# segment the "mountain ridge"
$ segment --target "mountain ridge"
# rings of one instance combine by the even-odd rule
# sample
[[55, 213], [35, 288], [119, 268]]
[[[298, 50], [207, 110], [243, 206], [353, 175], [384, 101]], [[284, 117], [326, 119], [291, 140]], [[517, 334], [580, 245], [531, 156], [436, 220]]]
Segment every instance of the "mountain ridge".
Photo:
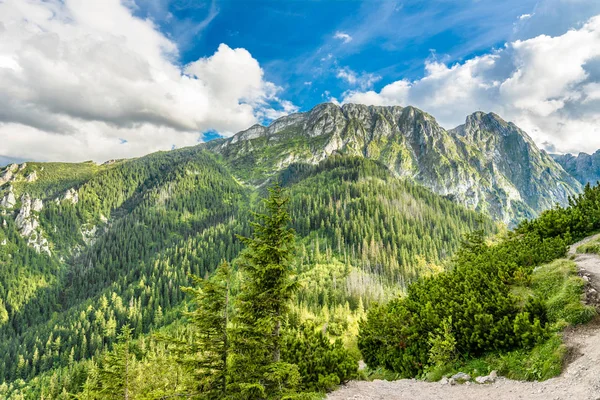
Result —
[[337, 105], [330, 103], [323, 103], [304, 113], [295, 113], [276, 120], [267, 126], [255, 125], [228, 138], [204, 144], [206, 148], [221, 155], [236, 168], [246, 169], [250, 172], [239, 177], [250, 184], [260, 184], [276, 171], [290, 164], [300, 162], [315, 164], [334, 154], [342, 154], [370, 158], [383, 163], [397, 176], [411, 179], [441, 195], [448, 196], [472, 209], [490, 214], [504, 223], [513, 224], [522, 219], [535, 217], [539, 212], [556, 204], [566, 205], [569, 197], [581, 191], [582, 186], [545, 152], [539, 149], [527, 133], [493, 113], [476, 112], [468, 116], [464, 124], [449, 130], [443, 129], [431, 115], [411, 106], [369, 106], [354, 104]]

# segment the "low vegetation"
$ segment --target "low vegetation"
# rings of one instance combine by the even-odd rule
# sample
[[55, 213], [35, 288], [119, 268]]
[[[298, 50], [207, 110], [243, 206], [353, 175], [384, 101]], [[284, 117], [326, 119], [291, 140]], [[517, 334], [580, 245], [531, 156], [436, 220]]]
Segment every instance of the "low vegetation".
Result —
[[567, 326], [588, 322], [595, 314], [595, 309], [582, 304], [584, 281], [578, 277], [574, 263], [567, 260], [556, 260], [565, 256], [568, 244], [597, 230], [600, 217], [598, 211], [600, 189], [588, 187], [583, 194], [572, 200], [570, 207], [553, 209], [542, 214], [539, 219], [523, 223], [514, 231], [494, 243], [486, 243], [481, 233], [470, 235], [454, 259], [451, 271], [418, 281], [409, 286], [407, 295], [370, 310], [366, 319], [360, 326], [358, 345], [370, 369], [385, 368], [403, 377], [424, 376], [435, 380], [447, 373], [460, 369], [469, 371], [475, 375], [483, 375], [495, 369], [512, 378], [536, 380], [547, 379], [560, 373], [565, 350], [561, 343], [560, 332]]

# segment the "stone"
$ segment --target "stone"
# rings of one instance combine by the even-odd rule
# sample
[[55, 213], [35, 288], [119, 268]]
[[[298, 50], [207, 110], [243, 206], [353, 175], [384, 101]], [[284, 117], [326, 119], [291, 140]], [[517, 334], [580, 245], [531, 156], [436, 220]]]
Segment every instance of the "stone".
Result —
[[0, 206], [4, 208], [9, 208], [9, 209], [14, 207], [16, 203], [16, 199], [11, 189], [2, 199], [0, 202]]
[[475, 381], [480, 384], [486, 384], [493, 383], [495, 382], [495, 378], [493, 378], [490, 376], [482, 376], [475, 378]]
[[469, 381], [471, 380], [471, 376], [468, 374], [461, 372], [458, 373], [452, 376], [452, 380], [453, 379], [457, 382], [464, 382]]
[[497, 380], [498, 375], [496, 370], [494, 370], [489, 374], [489, 378], [490, 377], [495, 380], [496, 378]]
[[36, 171], [33, 171], [26, 177], [26, 181], [30, 183], [34, 182], [38, 179]]
[[450, 383], [448, 378], [447, 377], [443, 377], [440, 381], [440, 384], [444, 385], [448, 385]]
[[38, 212], [42, 211], [43, 207], [43, 201], [40, 199], [34, 199], [32, 203], [32, 210]]

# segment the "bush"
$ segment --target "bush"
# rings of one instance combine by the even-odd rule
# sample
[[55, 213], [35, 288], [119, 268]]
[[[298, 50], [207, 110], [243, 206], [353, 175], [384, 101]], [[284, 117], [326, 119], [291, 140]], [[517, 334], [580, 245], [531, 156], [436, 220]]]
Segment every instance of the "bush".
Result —
[[538, 299], [530, 299], [522, 308], [518, 298], [511, 294], [511, 284], [530, 283], [533, 266], [566, 253], [566, 247], [562, 239], [542, 239], [525, 235], [513, 235], [490, 247], [476, 234], [467, 238], [468, 242], [457, 255], [452, 268], [449, 272], [420, 280], [409, 286], [406, 297], [391, 302], [387, 305], [371, 309], [360, 327], [358, 345], [368, 366], [373, 369], [381, 366], [407, 377], [419, 376], [428, 366], [451, 362], [456, 354], [464, 359], [479, 356], [491, 351], [501, 351], [534, 346], [548, 337], [547, 321], [548, 317], [545, 305]]
[[302, 326], [297, 330], [287, 332], [283, 339], [282, 352], [281, 356], [283, 361], [296, 365], [302, 378], [300, 388], [304, 391], [313, 392], [333, 390], [336, 386], [357, 376], [358, 362], [344, 347], [342, 342], [339, 338], [333, 343], [320, 331], [316, 331], [314, 326], [308, 324]]

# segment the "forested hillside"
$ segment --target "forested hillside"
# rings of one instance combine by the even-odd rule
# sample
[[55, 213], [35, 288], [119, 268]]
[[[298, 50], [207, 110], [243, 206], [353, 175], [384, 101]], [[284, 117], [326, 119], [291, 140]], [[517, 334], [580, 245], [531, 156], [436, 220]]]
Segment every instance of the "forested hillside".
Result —
[[[1, 186], [2, 224], [0, 231], [0, 355], [3, 396], [58, 398], [60, 393], [80, 393], [108, 351], [114, 347], [121, 331], [137, 344], [138, 368], [167, 368], [175, 374], [182, 372], [154, 333], [187, 331], [181, 314], [191, 305], [181, 287], [191, 285], [189, 273], [206, 278], [224, 258], [232, 263], [232, 296], [241, 291], [238, 255], [244, 246], [236, 235], [249, 236], [252, 232], [249, 222], [267, 193], [266, 186], [254, 187], [241, 182], [244, 174], [200, 146], [97, 166], [91, 162], [77, 165], [32, 163], [5, 168], [6, 182]], [[489, 219], [409, 181], [400, 179], [377, 161], [338, 155], [314, 165], [293, 162], [270, 179], [281, 183], [288, 193], [291, 224], [296, 233], [292, 267], [300, 285], [292, 300], [288, 322], [300, 326], [309, 321], [317, 329], [325, 329], [329, 338], [341, 338], [348, 349], [356, 349], [355, 338], [359, 318], [373, 301], [384, 301], [402, 292], [412, 280], [442, 271], [445, 261], [457, 248], [463, 235], [478, 228], [493, 233], [497, 226]]]

